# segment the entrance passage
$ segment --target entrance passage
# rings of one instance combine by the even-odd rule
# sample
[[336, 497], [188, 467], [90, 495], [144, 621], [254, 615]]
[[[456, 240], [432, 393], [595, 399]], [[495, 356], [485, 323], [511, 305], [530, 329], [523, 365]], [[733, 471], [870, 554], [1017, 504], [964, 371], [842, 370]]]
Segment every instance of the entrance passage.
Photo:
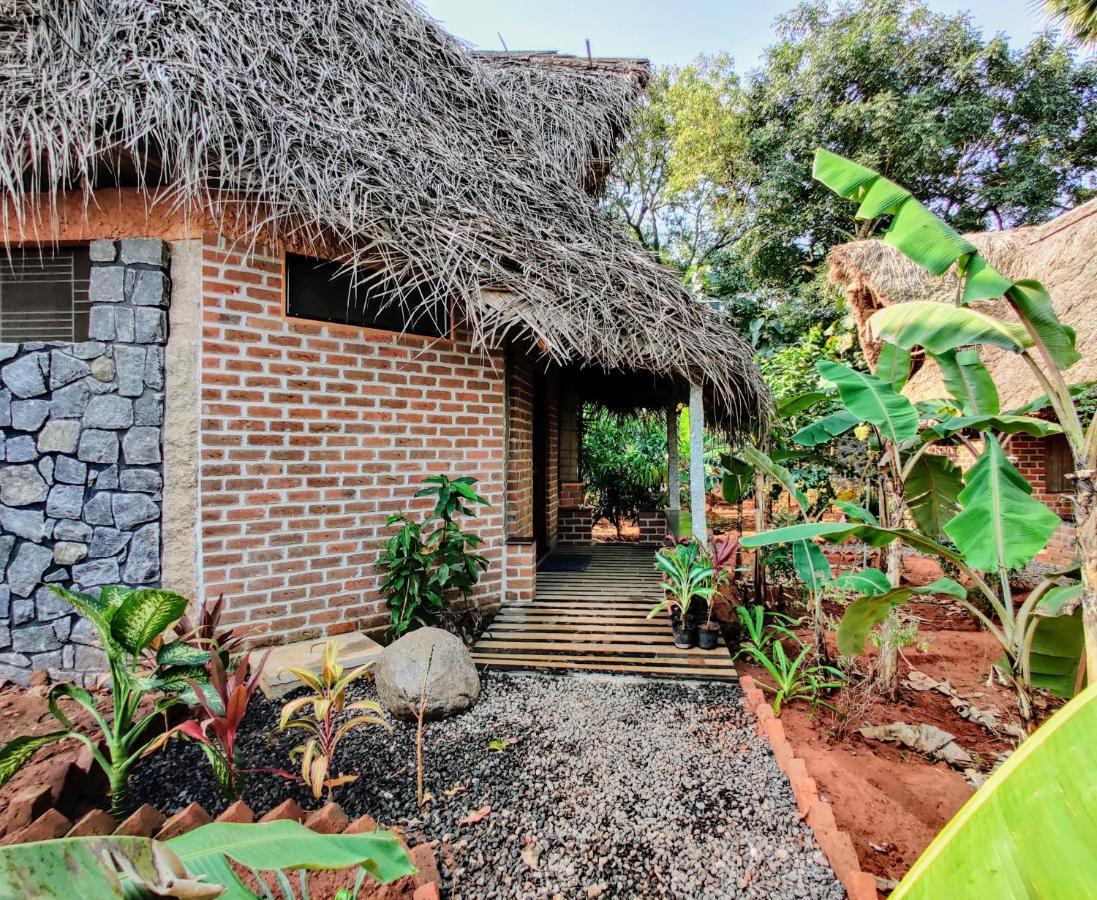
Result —
[[733, 681], [737, 677], [728, 648], [723, 643], [715, 650], [676, 649], [666, 613], [649, 620], [645, 615], [662, 598], [660, 579], [653, 565], [653, 549], [617, 544], [555, 550], [538, 569], [534, 601], [506, 603], [473, 649], [473, 659], [479, 666], [505, 669], [586, 670], [663, 677]]

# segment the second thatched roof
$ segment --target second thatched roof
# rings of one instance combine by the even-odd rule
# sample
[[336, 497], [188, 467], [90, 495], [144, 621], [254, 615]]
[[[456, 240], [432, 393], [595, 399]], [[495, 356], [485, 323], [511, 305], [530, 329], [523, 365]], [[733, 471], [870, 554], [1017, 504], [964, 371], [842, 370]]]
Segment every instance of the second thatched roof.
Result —
[[0, 186], [8, 231], [46, 212], [58, 193], [134, 180], [137, 186], [188, 213], [207, 215], [236, 237], [329, 248], [403, 302], [446, 295], [461, 299], [475, 339], [484, 347], [521, 339], [561, 362], [604, 369], [651, 372], [677, 382], [702, 380], [732, 429], [765, 415], [768, 397], [747, 345], [717, 312], [690, 296], [677, 278], [624, 236], [590, 197], [639, 99], [648, 69], [640, 60], [572, 60], [547, 54], [473, 54], [406, 0], [20, 0], [0, 8]]
[[[1060, 320], [1078, 330], [1076, 345], [1083, 358], [1066, 373], [1071, 385], [1097, 381], [1097, 200], [1093, 200], [1043, 225], [964, 235], [1000, 271], [1013, 281], [1028, 278], [1041, 281], [1047, 287]], [[893, 304], [919, 300], [954, 303], [958, 281], [954, 273], [938, 278], [932, 275], [880, 240], [855, 241], [830, 251], [830, 279], [844, 290], [857, 319], [862, 345], [872, 361], [878, 351], [866, 329], [867, 321], [875, 311]], [[1045, 394], [1027, 367], [1008, 351], [984, 347], [981, 354], [1000, 392], [1003, 409], [1016, 409]], [[904, 391], [915, 401], [948, 397], [938, 367], [927, 358]], [[976, 309], [1010, 320], [1012, 315], [1002, 300], [973, 304]]]

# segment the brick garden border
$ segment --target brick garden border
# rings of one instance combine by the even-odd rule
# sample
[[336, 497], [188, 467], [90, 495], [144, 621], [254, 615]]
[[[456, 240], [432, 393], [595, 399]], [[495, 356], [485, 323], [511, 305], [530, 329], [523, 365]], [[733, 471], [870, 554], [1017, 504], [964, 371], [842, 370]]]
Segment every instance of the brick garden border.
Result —
[[780, 769], [788, 778], [797, 806], [832, 868], [851, 900], [877, 900], [877, 890], [875, 877], [861, 869], [856, 851], [849, 835], [837, 826], [830, 803], [820, 798], [817, 783], [808, 774], [804, 760], [796, 756], [786, 736], [783, 725], [773, 712], [761, 689], [751, 676], [741, 676], [740, 681], [746, 707], [757, 718], [759, 734], [764, 736], [770, 745]]
[[[87, 793], [89, 785], [106, 781], [99, 778], [86, 750], [78, 760], [59, 767], [49, 781], [24, 788], [12, 799], [7, 812], [7, 832], [0, 841], [4, 845], [62, 838], [125, 835], [169, 840], [213, 821], [243, 823], [256, 822], [252, 810], [241, 800], [232, 804], [215, 819], [196, 801], [170, 817], [145, 803], [119, 824], [104, 809], [93, 809], [74, 822], [64, 815], [58, 807], [67, 806]], [[351, 822], [338, 803], [330, 802], [314, 812], [307, 812], [290, 798], [261, 817], [257, 821], [295, 820], [315, 832], [325, 834], [354, 834], [378, 830], [378, 823], [367, 814]], [[425, 842], [410, 848], [398, 834], [398, 839], [418, 871], [411, 877], [415, 883], [414, 900], [440, 900], [441, 881], [433, 846]]]

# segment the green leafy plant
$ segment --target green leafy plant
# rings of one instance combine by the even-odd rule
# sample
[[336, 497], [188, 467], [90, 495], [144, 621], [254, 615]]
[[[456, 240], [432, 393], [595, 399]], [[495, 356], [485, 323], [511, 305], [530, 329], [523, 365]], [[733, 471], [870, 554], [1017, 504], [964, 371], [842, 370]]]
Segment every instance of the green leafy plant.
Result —
[[587, 500], [593, 508], [596, 519], [606, 518], [616, 529], [619, 537], [624, 519], [635, 519], [639, 512], [657, 509], [664, 502], [666, 478], [666, 430], [651, 416], [620, 416], [608, 410], [589, 405], [584, 408], [581, 462], [581, 475], [585, 483]]
[[475, 479], [468, 477], [453, 479], [439, 475], [422, 479], [425, 486], [416, 493], [415, 497], [434, 497], [435, 508], [423, 523], [412, 521], [402, 514], [390, 516], [387, 525], [399, 524], [400, 528], [389, 538], [379, 563], [384, 575], [382, 586], [390, 611], [390, 635], [397, 638], [416, 626], [435, 622], [446, 611], [453, 596], [459, 594], [468, 599], [488, 561], [475, 552], [483, 540], [473, 533], [462, 530], [457, 517], [473, 518], [476, 514], [469, 504], [486, 504], [474, 489]]
[[[37, 748], [58, 740], [74, 739], [84, 743], [109, 780], [112, 812], [117, 820], [127, 812], [129, 773], [154, 742], [146, 739], [147, 731], [166, 709], [186, 700], [195, 701], [188, 684], [205, 681], [204, 666], [211, 654], [181, 641], [163, 643], [159, 636], [182, 616], [188, 605], [186, 597], [158, 588], [130, 588], [122, 586], [103, 586], [99, 596], [52, 586], [52, 590], [70, 603], [96, 627], [109, 666], [111, 681], [111, 706], [108, 714], [101, 713], [92, 694], [73, 684], [54, 685], [48, 697], [50, 711], [63, 728], [46, 735], [15, 739], [0, 750], [0, 785], [4, 784], [29, 760]], [[101, 733], [88, 734], [76, 728], [61, 707], [61, 700], [73, 701], [87, 712]], [[144, 697], [156, 693], [151, 711], [138, 718], [138, 711]]]
[[736, 654], [736, 658], [751, 648], [767, 656], [774, 641], [788, 639], [800, 642], [792, 629], [799, 624], [800, 620], [786, 615], [766, 610], [762, 605], [738, 606], [736, 610], [744, 637]]
[[776, 638], [770, 642], [769, 652], [764, 652], [752, 645], [745, 646], [745, 651], [761, 665], [775, 682], [772, 686], [760, 681], [761, 686], [774, 694], [773, 708], [774, 714], [779, 716], [784, 705], [799, 699], [805, 700], [814, 705], [829, 705], [820, 699], [820, 693], [841, 687], [845, 682], [843, 674], [833, 666], [811, 663], [812, 648], [796, 643], [799, 652], [795, 658], [790, 659], [781, 641]]
[[[376, 701], [363, 700], [346, 703], [346, 688], [367, 673], [370, 663], [346, 672], [338, 659], [338, 644], [333, 639], [325, 645], [322, 668], [319, 675], [304, 669], [292, 668], [288, 670], [314, 693], [291, 700], [282, 708], [279, 730], [300, 729], [311, 735], [307, 740], [290, 751], [291, 760], [299, 756], [301, 779], [318, 799], [326, 789], [329, 797], [334, 787], [355, 781], [358, 775], [331, 775], [338, 744], [351, 731], [358, 727], [377, 726], [392, 730], [384, 718], [381, 706]], [[343, 713], [364, 713], [341, 721]], [[311, 707], [311, 714], [305, 717], [299, 714], [307, 707]]]
[[648, 612], [647, 618], [652, 618], [668, 609], [681, 630], [688, 626], [688, 618], [695, 599], [709, 603], [716, 592], [715, 573], [711, 562], [695, 539], [658, 550], [655, 559], [655, 566], [662, 576], [664, 598]]
[[1092, 893], [1097, 824], [1092, 812], [1097, 804], [1097, 686], [1091, 686], [1054, 714], [997, 769], [931, 842], [891, 895], [896, 900], [935, 900], [942, 897], [990, 897], [1018, 900], [1040, 897], [1082, 897]]
[[[416, 872], [404, 848], [391, 832], [328, 835], [315, 832], [292, 820], [256, 824], [210, 823], [166, 842], [136, 836], [80, 837], [0, 846], [0, 895], [8, 897], [66, 897], [78, 889], [94, 899], [150, 896], [198, 900], [222, 896], [234, 900], [274, 900], [275, 896], [263, 873], [272, 873], [282, 900], [309, 900], [307, 871], [359, 868], [354, 888], [341, 894], [340, 900], [354, 900], [368, 877], [384, 885]], [[229, 860], [251, 871], [261, 893], [247, 889]], [[285, 872], [300, 872], [299, 890], [295, 892]]]
[[250, 629], [246, 627], [233, 628], [223, 625], [221, 620], [224, 612], [224, 595], [219, 595], [216, 601], [206, 600], [201, 605], [197, 620], [193, 621], [185, 613], [174, 626], [174, 631], [179, 640], [203, 650], [216, 651], [221, 657], [223, 664], [228, 668], [231, 655], [240, 649]]
[[177, 734], [199, 744], [209, 761], [221, 791], [229, 802], [239, 799], [243, 792], [247, 770], [239, 756], [236, 737], [270, 652], [268, 650], [253, 669], [250, 663], [250, 654], [245, 654], [231, 673], [227, 672], [219, 654], [212, 653], [207, 663], [210, 690], [216, 699], [216, 706], [207, 700], [203, 691], [194, 684], [193, 689], [198, 702], [194, 717], [177, 725], [165, 732], [145, 750], [146, 755], [165, 745], [171, 737]]

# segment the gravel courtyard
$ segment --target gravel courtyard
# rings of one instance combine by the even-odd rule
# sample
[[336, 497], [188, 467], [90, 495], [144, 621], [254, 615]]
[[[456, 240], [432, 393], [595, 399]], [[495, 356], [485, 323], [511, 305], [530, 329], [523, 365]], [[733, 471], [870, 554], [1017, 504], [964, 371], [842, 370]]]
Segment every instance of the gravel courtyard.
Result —
[[[340, 747], [336, 772], [359, 771], [359, 780], [336, 791], [335, 798], [352, 818], [367, 812], [383, 824], [405, 827], [411, 841], [434, 840], [448, 896], [459, 898], [709, 897], [841, 898], [844, 894], [798, 813], [789, 788], [763, 739], [757, 738], [737, 686], [628, 680], [600, 677], [487, 674], [479, 703], [464, 715], [426, 725], [426, 786], [433, 798], [421, 814], [415, 804], [414, 726], [397, 723], [391, 734], [377, 728], [353, 732]], [[150, 801], [171, 813], [196, 799], [212, 810], [224, 808], [198, 746], [175, 743], [146, 762], [135, 778], [135, 800]], [[285, 766], [294, 735], [268, 736], [279, 707], [259, 696], [249, 710], [242, 752], [251, 766]], [[243, 797], [258, 815], [289, 795], [308, 808], [319, 805], [306, 792], [273, 776], [255, 774]], [[188, 772], [185, 784], [167, 777], [166, 772]], [[371, 683], [355, 693], [372, 696]]]

